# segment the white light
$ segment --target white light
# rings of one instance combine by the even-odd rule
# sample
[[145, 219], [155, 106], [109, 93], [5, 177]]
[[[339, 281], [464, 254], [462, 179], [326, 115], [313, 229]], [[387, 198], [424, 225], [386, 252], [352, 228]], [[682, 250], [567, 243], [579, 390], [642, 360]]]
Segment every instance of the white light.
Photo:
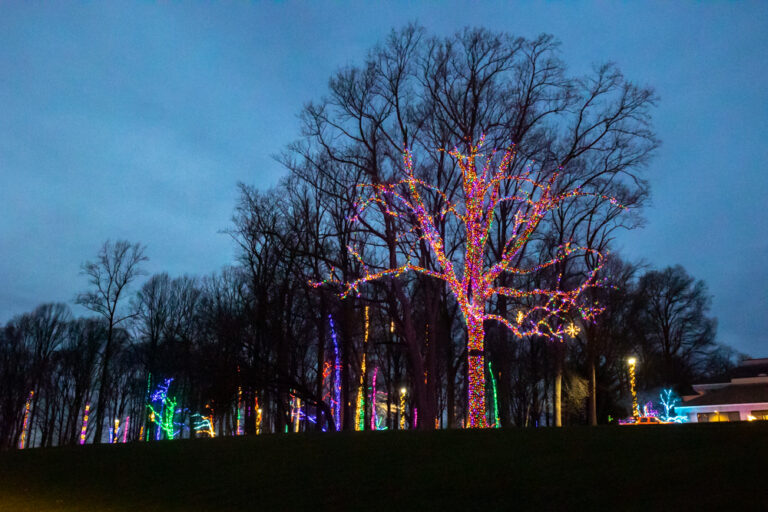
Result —
[[628, 360], [628, 364], [633, 365], [637, 364], [636, 363], [636, 358], [634, 357], [630, 357]]

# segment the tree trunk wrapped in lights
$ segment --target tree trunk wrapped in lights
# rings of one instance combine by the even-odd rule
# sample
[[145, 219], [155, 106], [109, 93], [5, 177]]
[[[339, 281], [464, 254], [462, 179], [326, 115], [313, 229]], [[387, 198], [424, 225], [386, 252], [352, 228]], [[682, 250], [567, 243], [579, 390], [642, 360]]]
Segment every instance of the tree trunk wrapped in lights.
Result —
[[[374, 267], [364, 261], [361, 250], [351, 245], [347, 248], [362, 265], [364, 276], [349, 282], [340, 281], [332, 268], [330, 278], [316, 286], [331, 282], [343, 284], [342, 298], [354, 293], [359, 295], [361, 285], [385, 277], [397, 277], [406, 272], [412, 271], [445, 281], [458, 303], [467, 327], [469, 427], [486, 427], [484, 324], [485, 320], [495, 320], [506, 326], [519, 338], [535, 336], [562, 341], [568, 331], [563, 319], [577, 313], [585, 323], [601, 311], [597, 304], [579, 304], [578, 299], [583, 291], [598, 284], [596, 276], [602, 265], [603, 257], [596, 251], [567, 242], [559, 246], [555, 258], [533, 265], [521, 267], [522, 254], [541, 221], [565, 202], [583, 196], [594, 196], [577, 188], [564, 191], [557, 190], [558, 171], [552, 172], [547, 179], [537, 179], [529, 168], [517, 174], [509, 171], [516, 154], [513, 148], [506, 151], [497, 167], [493, 166], [495, 151], [486, 156], [480, 153], [483, 143], [482, 137], [478, 144], [468, 143], [468, 154], [462, 154], [457, 147], [449, 153], [461, 169], [462, 185], [457, 202], [445, 192], [415, 176], [411, 152], [406, 149], [404, 153], [404, 179], [397, 182], [359, 185], [363, 193], [356, 203], [355, 222], [370, 208], [375, 207], [384, 215], [399, 220], [403, 226], [399, 237], [404, 249], [396, 266]], [[561, 289], [559, 275], [551, 288], [508, 287], [497, 284], [500, 275], [523, 276], [553, 268], [577, 251], [594, 253], [598, 264], [581, 284], [570, 290]], [[493, 225], [495, 209], [504, 201], [517, 205], [509, 238], [497, 262], [487, 265], [487, 244]], [[464, 230], [461, 242], [464, 248], [463, 261], [451, 260], [446, 255], [447, 242], [436, 226], [448, 215], [454, 215]], [[519, 309], [513, 322], [500, 315], [486, 313], [486, 306], [495, 296], [503, 296], [526, 304], [525, 311]], [[437, 262], [433, 269], [415, 263], [419, 244], [426, 244]], [[437, 219], [429, 213], [428, 202], [435, 197], [443, 206]], [[502, 184], [511, 182], [515, 185], [513, 195], [501, 195]], [[617, 200], [606, 196], [599, 196], [615, 204]]]

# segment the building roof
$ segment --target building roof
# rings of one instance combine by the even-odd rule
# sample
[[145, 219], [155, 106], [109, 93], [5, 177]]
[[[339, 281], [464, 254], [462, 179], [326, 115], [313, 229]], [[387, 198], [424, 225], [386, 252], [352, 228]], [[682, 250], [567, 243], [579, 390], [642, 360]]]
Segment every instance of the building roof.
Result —
[[696, 386], [706, 388], [713, 384], [727, 384], [733, 379], [739, 379], [761, 377], [768, 376], [768, 358], [757, 358], [753, 359], [745, 359], [737, 366], [722, 374], [709, 377], [693, 384], [695, 390]]
[[730, 385], [722, 388], [709, 390], [704, 394], [681, 404], [677, 407], [688, 407], [733, 404], [762, 403], [768, 403], [768, 384], [743, 384], [739, 385]]
[[748, 378], [768, 376], [768, 358], [762, 358], [760, 359], [746, 359], [738, 366], [731, 371], [729, 375], [731, 379]]

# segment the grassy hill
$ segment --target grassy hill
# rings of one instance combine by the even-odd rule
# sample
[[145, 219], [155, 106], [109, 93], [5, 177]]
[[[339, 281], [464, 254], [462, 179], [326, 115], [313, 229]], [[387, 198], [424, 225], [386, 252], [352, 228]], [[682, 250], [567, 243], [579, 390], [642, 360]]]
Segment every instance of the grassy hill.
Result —
[[768, 510], [768, 423], [663, 426], [416, 432], [373, 432], [330, 434], [300, 434], [25, 450], [0, 453], [0, 511], [124, 511], [395, 510]]

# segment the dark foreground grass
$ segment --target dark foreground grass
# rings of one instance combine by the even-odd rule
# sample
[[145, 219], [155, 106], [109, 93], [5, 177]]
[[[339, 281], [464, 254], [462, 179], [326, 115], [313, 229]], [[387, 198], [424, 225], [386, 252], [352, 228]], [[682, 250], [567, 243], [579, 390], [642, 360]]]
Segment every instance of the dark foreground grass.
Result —
[[0, 453], [0, 511], [140, 511], [393, 510], [768, 510], [768, 424], [713, 424], [656, 426], [472, 431], [402, 432], [284, 435], [26, 450]]

